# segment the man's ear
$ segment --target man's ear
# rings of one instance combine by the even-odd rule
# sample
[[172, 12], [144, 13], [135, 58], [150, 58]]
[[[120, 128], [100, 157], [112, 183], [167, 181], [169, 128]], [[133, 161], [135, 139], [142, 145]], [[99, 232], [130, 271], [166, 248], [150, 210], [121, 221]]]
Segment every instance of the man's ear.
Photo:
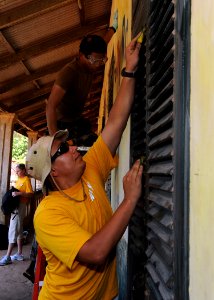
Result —
[[58, 173], [56, 169], [55, 168], [51, 168], [51, 170], [50, 175], [54, 177], [57, 177], [58, 175]]

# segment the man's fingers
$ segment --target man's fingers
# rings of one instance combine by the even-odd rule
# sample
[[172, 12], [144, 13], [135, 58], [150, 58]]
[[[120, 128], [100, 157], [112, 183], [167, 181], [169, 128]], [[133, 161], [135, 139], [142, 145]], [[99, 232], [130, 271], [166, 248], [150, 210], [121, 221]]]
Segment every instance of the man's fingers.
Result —
[[137, 41], [136, 47], [139, 51], [140, 49], [142, 44], [138, 42]]
[[135, 161], [135, 162], [132, 167], [129, 171], [125, 176], [124, 179], [127, 179], [125, 180], [129, 181], [133, 179], [136, 180], [136, 178], [138, 178], [142, 176], [143, 171], [143, 167], [144, 166], [140, 165], [140, 160], [139, 160]]
[[138, 35], [134, 37], [132, 41], [136, 42], [138, 38], [139, 38], [142, 33], [142, 31], [141, 31], [137, 34]]
[[131, 42], [133, 45], [136, 45], [136, 43], [139, 44], [141, 43], [137, 43], [138, 38], [141, 36], [142, 32], [141, 30], [137, 35], [137, 36], [134, 37]]
[[129, 47], [130, 52], [133, 53], [136, 48], [138, 51], [139, 51], [141, 47], [141, 43], [137, 42], [138, 37], [140, 36], [141, 32], [130, 42]]

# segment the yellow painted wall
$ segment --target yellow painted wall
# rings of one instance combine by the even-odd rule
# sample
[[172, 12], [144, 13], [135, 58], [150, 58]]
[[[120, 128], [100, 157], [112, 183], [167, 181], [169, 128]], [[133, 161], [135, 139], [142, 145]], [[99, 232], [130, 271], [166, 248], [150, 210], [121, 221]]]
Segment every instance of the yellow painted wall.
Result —
[[[100, 111], [100, 117], [98, 121], [98, 132], [100, 132], [102, 124], [102, 116], [105, 115], [107, 121], [108, 116], [107, 103], [108, 98], [110, 67], [113, 55], [115, 60], [115, 65], [113, 73], [113, 100], [115, 100], [120, 85], [121, 79], [120, 73], [122, 68], [125, 64], [124, 57], [124, 52], [125, 46], [131, 41], [131, 31], [132, 1], [128, 0], [113, 0], [112, 2], [111, 25], [115, 10], [118, 10], [118, 28], [112, 39], [108, 46], [108, 61], [105, 68], [105, 74], [102, 93]], [[119, 156], [119, 166], [111, 175], [112, 196], [111, 201], [113, 209], [116, 209], [124, 196], [122, 184], [122, 179], [129, 168], [130, 146], [130, 122], [129, 122], [124, 133], [118, 150]], [[117, 247], [117, 266], [119, 285], [119, 290], [120, 298], [126, 300], [127, 298], [127, 277], [123, 275], [127, 273], [127, 255], [128, 235], [126, 231], [119, 243]]]
[[[100, 116], [98, 122], [98, 132], [100, 132], [102, 124], [102, 116], [105, 115], [106, 121], [108, 117], [107, 106], [109, 83], [109, 75], [112, 58], [113, 55], [115, 60], [114, 77], [114, 86], [113, 90], [114, 100], [115, 100], [120, 85], [121, 79], [120, 72], [121, 74], [121, 68], [125, 66], [124, 53], [125, 46], [130, 42], [131, 38], [132, 7], [132, 1], [128, 0], [112, 0], [112, 8], [110, 24], [111, 25], [113, 20], [114, 12], [118, 9], [118, 28], [116, 32], [108, 45], [108, 50], [107, 54], [108, 58], [105, 69], [105, 74], [101, 99]], [[113, 179], [112, 186], [115, 189], [112, 193], [113, 197], [112, 201], [112, 205], [115, 210], [123, 197], [122, 179], [125, 174], [129, 168], [130, 144], [130, 124], [128, 123], [125, 131], [123, 135], [119, 149], [119, 166], [116, 171], [112, 175]]]
[[191, 32], [191, 84], [190, 119], [190, 203], [190, 300], [214, 300], [214, 290], [213, 286], [214, 276], [214, 0], [208, 0], [204, 1], [198, 0], [192, 1]]
[[105, 73], [103, 85], [103, 89], [101, 99], [100, 114], [98, 122], [98, 132], [100, 132], [102, 124], [102, 119], [103, 113], [106, 117], [108, 116], [107, 111], [107, 105], [109, 82], [109, 77], [110, 67], [113, 55], [115, 60], [114, 79], [114, 100], [116, 96], [119, 88], [121, 79], [120, 72], [125, 63], [124, 58], [124, 44], [126, 45], [130, 42], [131, 38], [131, 27], [132, 1], [128, 0], [122, 0], [124, 1], [116, 0], [112, 0], [112, 7], [111, 18], [109, 24], [111, 25], [113, 21], [114, 12], [118, 10], [118, 28], [116, 32], [113, 36], [108, 46], [108, 53], [107, 51], [108, 60], [105, 67]]

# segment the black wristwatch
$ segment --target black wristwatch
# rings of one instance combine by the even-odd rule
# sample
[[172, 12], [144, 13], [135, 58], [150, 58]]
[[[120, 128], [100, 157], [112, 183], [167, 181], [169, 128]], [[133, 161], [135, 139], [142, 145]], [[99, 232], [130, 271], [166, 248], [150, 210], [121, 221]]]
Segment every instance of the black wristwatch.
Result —
[[127, 72], [125, 69], [125, 67], [124, 67], [121, 72], [121, 76], [125, 77], [134, 78], [136, 77], [136, 71], [131, 72]]

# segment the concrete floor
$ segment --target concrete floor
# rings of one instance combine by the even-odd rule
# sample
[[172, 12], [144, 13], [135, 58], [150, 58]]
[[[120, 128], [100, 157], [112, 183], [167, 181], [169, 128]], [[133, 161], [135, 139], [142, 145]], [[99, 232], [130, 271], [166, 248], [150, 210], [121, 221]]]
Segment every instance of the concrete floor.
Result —
[[[31, 246], [30, 240], [26, 245], [23, 246], [23, 253], [26, 259], [22, 262], [16, 261], [9, 265], [4, 266], [0, 266], [0, 300], [32, 300], [32, 296], [33, 284], [26, 278], [21, 274], [26, 270], [30, 263], [29, 257]], [[6, 250], [0, 250], [0, 257], [6, 254]], [[17, 252], [17, 247], [13, 249], [13, 254]]]

